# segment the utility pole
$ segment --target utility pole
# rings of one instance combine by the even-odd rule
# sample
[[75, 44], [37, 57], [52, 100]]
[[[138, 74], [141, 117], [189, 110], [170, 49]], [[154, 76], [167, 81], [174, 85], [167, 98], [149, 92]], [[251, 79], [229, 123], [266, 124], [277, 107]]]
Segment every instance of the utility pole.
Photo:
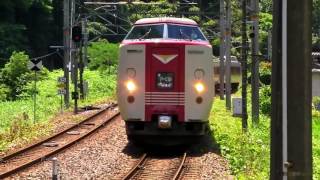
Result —
[[242, 129], [245, 131], [247, 131], [247, 117], [248, 119], [247, 110], [247, 27], [246, 23], [247, 19], [247, 0], [243, 0], [242, 3], [242, 29], [241, 27], [242, 35], [242, 45], [241, 52], [242, 60], [241, 59], [242, 69], [242, 111]]
[[[74, 100], [74, 114], [77, 114], [78, 112], [78, 96], [79, 98], [78, 91], [78, 59], [79, 57], [77, 48], [75, 43], [73, 42], [72, 37], [72, 29], [71, 31], [71, 36], [70, 41], [72, 52], [71, 50], [71, 55], [72, 73], [72, 80], [74, 84], [74, 92], [72, 92], [72, 97]], [[70, 26], [72, 27], [74, 26], [75, 18], [75, 0], [70, 0], [71, 2], [71, 18], [70, 16], [71, 21]]]
[[83, 46], [84, 46], [83, 50], [83, 54], [84, 66], [87, 66], [88, 61], [87, 58], [88, 56], [87, 55], [88, 39], [87, 24], [87, 20], [88, 22], [87, 18], [84, 18], [83, 32]]
[[258, 0], [251, 0], [251, 9], [252, 7], [251, 15], [251, 19], [253, 22], [252, 26], [253, 30], [252, 39], [252, 61], [251, 74], [252, 100], [252, 120], [254, 125], [258, 124], [259, 122], [259, 56], [258, 58], [259, 50], [259, 4]]
[[84, 66], [85, 68], [84, 62], [86, 57], [84, 51], [85, 41], [84, 43], [85, 27], [86, 29], [85, 24], [86, 19], [84, 18], [82, 18], [81, 23], [82, 34], [82, 38], [80, 44], [80, 58], [79, 67], [80, 73], [79, 71], [80, 75], [80, 98], [83, 99], [84, 99], [84, 83], [83, 78]]
[[226, 69], [225, 73], [226, 81], [225, 87], [226, 85], [226, 108], [229, 110], [231, 110], [231, 53], [230, 55], [231, 47], [231, 4], [230, 0], [226, 0], [226, 28], [225, 32], [226, 42], [225, 55], [226, 53]]
[[282, 56], [282, 36], [281, 27], [282, 23], [281, 18], [281, 14], [282, 4], [280, 0], [274, 1], [273, 6], [273, 17], [272, 40], [272, 47], [277, 50], [272, 52], [272, 79], [271, 86], [272, 90], [271, 103], [271, 128], [270, 157], [270, 180], [277, 179], [282, 179], [283, 170], [282, 151], [282, 138], [283, 140], [282, 133], [282, 80], [281, 78], [282, 74], [281, 70], [282, 68], [282, 64], [281, 60]]
[[271, 61], [272, 55], [272, 33], [270, 29], [268, 32], [268, 45], [267, 49], [268, 53], [268, 60]]
[[68, 109], [70, 105], [69, 102], [69, 68], [71, 67], [68, 67], [70, 60], [70, 19], [70, 7], [69, 0], [64, 0], [64, 6], [63, 4], [64, 10], [64, 24], [63, 31], [64, 53], [64, 60], [63, 62], [64, 76], [66, 80], [65, 84], [65, 88], [66, 92], [64, 96], [64, 101], [66, 109], [67, 107]]
[[225, 53], [225, 11], [224, 0], [220, 0], [220, 53], [219, 51], [220, 57], [220, 61], [219, 76], [220, 82], [219, 86], [220, 92], [219, 90], [220, 98], [222, 101], [224, 98], [224, 82], [225, 84], [224, 75], [224, 67], [225, 57], [224, 59]]
[[[271, 130], [271, 162], [270, 179], [296, 180], [301, 179], [312, 180], [312, 133], [311, 98], [311, 22], [312, 0], [307, 0], [303, 1], [297, 0], [277, 0], [274, 4], [274, 8], [273, 43], [273, 47], [278, 51], [273, 51], [272, 62], [273, 60], [272, 73], [272, 107]], [[298, 21], [300, 25], [296, 25]]]

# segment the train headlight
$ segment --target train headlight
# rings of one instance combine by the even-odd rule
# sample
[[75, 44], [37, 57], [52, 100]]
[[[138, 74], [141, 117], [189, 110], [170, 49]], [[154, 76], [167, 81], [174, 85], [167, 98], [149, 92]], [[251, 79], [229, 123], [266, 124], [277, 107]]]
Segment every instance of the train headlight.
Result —
[[196, 83], [194, 87], [195, 87], [195, 88], [198, 93], [202, 93], [205, 89], [204, 84], [200, 82]]
[[130, 80], [126, 82], [126, 86], [128, 91], [131, 92], [135, 91], [136, 90], [136, 86], [134, 82], [131, 80]]

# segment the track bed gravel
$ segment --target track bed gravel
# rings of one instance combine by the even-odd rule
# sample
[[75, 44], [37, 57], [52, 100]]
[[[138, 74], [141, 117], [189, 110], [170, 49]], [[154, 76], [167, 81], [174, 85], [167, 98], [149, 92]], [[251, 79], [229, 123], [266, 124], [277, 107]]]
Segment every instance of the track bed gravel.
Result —
[[[55, 156], [58, 160], [59, 166], [59, 173], [60, 179], [121, 179], [131, 168], [138, 160], [145, 150], [132, 144], [127, 141], [125, 132], [124, 123], [119, 117], [117, 120], [102, 128], [96, 133], [88, 137], [77, 144]], [[210, 138], [206, 137], [200, 144], [189, 147], [189, 158], [188, 158], [185, 172], [184, 179], [234, 179], [230, 174], [227, 161], [217, 153], [216, 147]], [[51, 179], [52, 175], [52, 164], [50, 160], [46, 160], [13, 176], [7, 179]]]

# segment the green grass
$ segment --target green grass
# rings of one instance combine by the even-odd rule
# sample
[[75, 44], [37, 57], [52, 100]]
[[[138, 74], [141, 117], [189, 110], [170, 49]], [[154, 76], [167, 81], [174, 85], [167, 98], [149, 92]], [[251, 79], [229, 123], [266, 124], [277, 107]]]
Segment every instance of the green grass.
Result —
[[[0, 102], [0, 151], [3, 151], [9, 148], [9, 147], [31, 139], [35, 137], [47, 134], [52, 128], [51, 124], [47, 121], [60, 112], [60, 97], [57, 93], [57, 78], [64, 73], [61, 70], [50, 72], [47, 78], [38, 82], [37, 108], [36, 115], [36, 124], [33, 124], [33, 100], [27, 92], [23, 95], [25, 98], [15, 101]], [[102, 74], [97, 71], [85, 71], [84, 77], [89, 83], [89, 93], [87, 98], [80, 102], [80, 106], [106, 101], [109, 99], [115, 99], [115, 90], [116, 84], [115, 80], [116, 76], [112, 75]], [[30, 90], [34, 84], [30, 83], [27, 88]]]
[[269, 175], [268, 173], [269, 163], [269, 118], [262, 116], [260, 119], [260, 123], [257, 128], [252, 128], [251, 124], [251, 120], [252, 119], [248, 118], [249, 130], [246, 134], [242, 132], [241, 118], [237, 117], [233, 117], [231, 112], [226, 110], [225, 105], [225, 101], [223, 101], [218, 98], [216, 98], [212, 109], [210, 122], [210, 126], [213, 131], [213, 134], [216, 141], [220, 146], [221, 152], [224, 157], [228, 160], [231, 167], [232, 172], [239, 179], [268, 179]]
[[[247, 134], [242, 132], [241, 118], [233, 117], [231, 112], [226, 110], [225, 105], [225, 101], [220, 100], [219, 98], [216, 98], [211, 113], [210, 126], [213, 132], [213, 136], [220, 147], [222, 155], [228, 160], [233, 174], [239, 179], [269, 179], [270, 155], [270, 117], [266, 116], [260, 115], [260, 123], [256, 128], [252, 127], [250, 112], [250, 107], [248, 107], [249, 115], [248, 121], [249, 125]], [[320, 112], [313, 111], [313, 179], [320, 179]]]
[[313, 144], [313, 172], [314, 176], [313, 178], [318, 180], [319, 178], [320, 180], [320, 112], [314, 110], [313, 113], [313, 125], [312, 123], [313, 128], [312, 130], [313, 136], [313, 140], [312, 138]]

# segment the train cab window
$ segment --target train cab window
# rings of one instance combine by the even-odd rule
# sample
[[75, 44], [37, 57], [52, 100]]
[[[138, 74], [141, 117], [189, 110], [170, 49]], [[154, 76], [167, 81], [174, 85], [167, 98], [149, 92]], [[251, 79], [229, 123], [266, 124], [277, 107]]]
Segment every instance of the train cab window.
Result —
[[168, 38], [176, 39], [180, 39], [197, 40], [206, 41], [206, 39], [202, 33], [199, 27], [194, 26], [190, 26], [176, 25], [168, 24]]
[[157, 85], [156, 85], [158, 89], [171, 89], [173, 88], [174, 74], [170, 72], [161, 72], [157, 73], [157, 78], [156, 76], [157, 81]]
[[161, 24], [159, 25], [151, 25], [137, 26], [133, 27], [133, 28], [129, 33], [125, 39], [152, 39], [163, 38], [164, 26], [165, 25]]

